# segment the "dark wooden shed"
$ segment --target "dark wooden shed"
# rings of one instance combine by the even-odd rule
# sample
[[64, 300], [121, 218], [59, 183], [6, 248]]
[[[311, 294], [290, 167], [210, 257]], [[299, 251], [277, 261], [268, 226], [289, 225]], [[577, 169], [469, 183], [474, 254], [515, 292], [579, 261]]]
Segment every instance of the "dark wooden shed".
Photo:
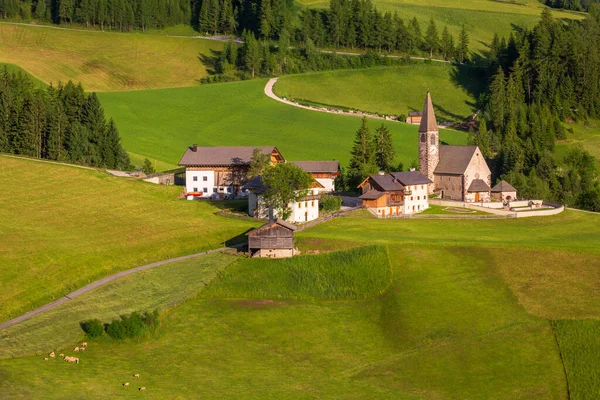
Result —
[[296, 226], [279, 219], [276, 219], [248, 233], [248, 248], [251, 257], [262, 257], [279, 258], [292, 257], [294, 254], [294, 233], [297, 229]]

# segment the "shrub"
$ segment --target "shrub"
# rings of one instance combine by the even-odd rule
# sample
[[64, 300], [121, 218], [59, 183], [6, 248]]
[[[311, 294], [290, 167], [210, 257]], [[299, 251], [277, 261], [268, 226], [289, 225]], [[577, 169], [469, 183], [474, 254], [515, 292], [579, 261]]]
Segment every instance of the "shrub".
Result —
[[81, 329], [87, 334], [88, 337], [93, 338], [99, 337], [104, 333], [104, 328], [100, 320], [96, 319], [93, 319], [80, 322]]
[[119, 340], [138, 337], [149, 329], [157, 324], [159, 315], [158, 310], [154, 310], [153, 312], [145, 312], [142, 314], [135, 312], [127, 316], [123, 314], [118, 320], [114, 320], [110, 323], [106, 325], [106, 332], [111, 338]]
[[319, 205], [321, 209], [322, 210], [326, 212], [332, 212], [337, 211], [341, 208], [342, 202], [342, 200], [340, 196], [323, 195], [320, 200]]

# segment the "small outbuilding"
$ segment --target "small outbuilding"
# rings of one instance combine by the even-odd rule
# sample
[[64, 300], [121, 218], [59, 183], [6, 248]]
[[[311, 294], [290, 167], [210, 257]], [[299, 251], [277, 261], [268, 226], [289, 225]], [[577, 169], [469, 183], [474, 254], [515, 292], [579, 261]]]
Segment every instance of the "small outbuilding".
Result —
[[248, 238], [248, 249], [251, 257], [281, 258], [292, 257], [294, 254], [294, 233], [297, 229], [296, 226], [279, 219], [275, 219], [258, 228], [251, 231], [247, 234]]
[[490, 202], [490, 188], [484, 180], [480, 179], [473, 179], [467, 191], [466, 201], [473, 202]]
[[511, 185], [507, 181], [502, 180], [491, 189], [491, 196], [492, 200], [495, 200], [504, 202], [508, 202], [513, 201], [517, 199], [517, 190]]
[[414, 112], [409, 112], [408, 116], [405, 122], [409, 124], [420, 125], [422, 118], [422, 113], [420, 112], [412, 111]]

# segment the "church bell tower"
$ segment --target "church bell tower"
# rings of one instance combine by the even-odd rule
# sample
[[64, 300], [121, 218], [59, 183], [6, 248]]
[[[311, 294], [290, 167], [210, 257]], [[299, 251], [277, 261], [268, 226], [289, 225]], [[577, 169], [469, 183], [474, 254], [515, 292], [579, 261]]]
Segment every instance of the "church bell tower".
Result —
[[[430, 94], [428, 90], [425, 102], [419, 129], [419, 168], [420, 172], [429, 178], [433, 183], [434, 179], [434, 172], [439, 161], [439, 135], [437, 123], [435, 116]], [[428, 186], [428, 194], [433, 193], [434, 183]]]

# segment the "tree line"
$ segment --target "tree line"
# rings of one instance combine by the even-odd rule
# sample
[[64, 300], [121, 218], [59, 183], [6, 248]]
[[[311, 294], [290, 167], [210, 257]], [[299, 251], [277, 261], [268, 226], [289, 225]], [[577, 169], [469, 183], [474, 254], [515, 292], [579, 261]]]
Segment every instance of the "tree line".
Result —
[[0, 75], [0, 152], [61, 161], [90, 166], [118, 169], [131, 169], [128, 155], [121, 145], [118, 130], [113, 120], [106, 121], [103, 109], [95, 93], [86, 94], [82, 86], [73, 84], [70, 80], [66, 85], [59, 84], [57, 87], [37, 88], [30, 77], [21, 73], [10, 72], [5, 68]]
[[590, 210], [600, 210], [600, 190], [594, 158], [581, 148], [572, 148], [561, 163], [554, 152], [556, 140], [566, 139], [565, 121], [577, 121], [584, 123], [590, 118], [598, 118], [600, 114], [600, 8], [592, 4], [588, 17], [583, 22], [575, 21], [565, 23], [554, 20], [549, 9], [545, 9], [539, 22], [533, 29], [522, 31], [510, 36], [508, 40], [495, 38], [487, 60], [495, 74], [491, 77], [488, 91], [481, 101], [484, 106], [478, 133], [473, 138], [473, 142], [478, 145], [485, 156], [492, 161], [494, 176], [503, 178], [512, 183], [523, 197], [551, 199], [566, 204]]
[[598, 0], [546, 0], [545, 3], [548, 6], [553, 8], [569, 10], [578, 11], [588, 11], [591, 5], [598, 2]]

